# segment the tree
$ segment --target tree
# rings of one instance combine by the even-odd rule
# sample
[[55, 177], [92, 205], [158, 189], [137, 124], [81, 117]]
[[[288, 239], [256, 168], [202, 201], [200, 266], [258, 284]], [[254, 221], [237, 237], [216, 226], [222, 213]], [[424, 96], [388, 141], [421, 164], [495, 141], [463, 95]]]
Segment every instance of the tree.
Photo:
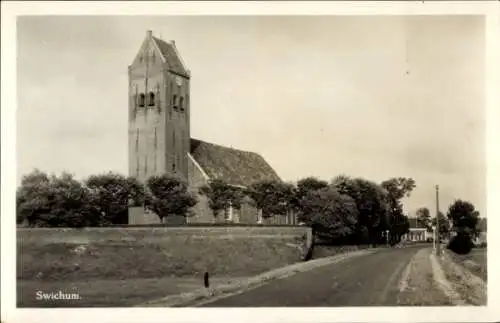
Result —
[[17, 191], [18, 222], [27, 221], [32, 226], [55, 227], [72, 227], [95, 226], [100, 224], [100, 217], [89, 201], [90, 196], [87, 189], [69, 173], [63, 173], [58, 177], [54, 175], [49, 176], [45, 173], [36, 170], [22, 178], [21, 185]]
[[293, 206], [294, 196], [294, 188], [292, 184], [280, 182], [281, 181], [263, 181], [252, 184], [246, 193], [252, 198], [252, 199], [258, 209], [262, 210], [262, 217], [270, 217], [274, 215], [286, 215], [288, 211]]
[[404, 214], [399, 205], [398, 207], [392, 208], [389, 212], [389, 233], [390, 237], [389, 241], [392, 246], [400, 242], [403, 235], [409, 233], [410, 226], [408, 217]]
[[331, 242], [338, 242], [343, 240], [352, 235], [356, 227], [357, 210], [355, 201], [351, 197], [341, 194], [333, 188], [324, 188], [322, 189], [309, 191], [302, 200], [302, 217], [306, 224], [311, 226], [315, 235], [323, 240], [327, 240]]
[[239, 188], [230, 185], [220, 180], [209, 181], [209, 184], [204, 186], [199, 189], [200, 193], [204, 195], [208, 198], [209, 202], [209, 206], [212, 210], [215, 217], [219, 215], [220, 211], [227, 209], [230, 205], [236, 209], [240, 209], [244, 195], [243, 190]]
[[456, 236], [453, 237], [450, 241], [447, 247], [449, 249], [454, 252], [458, 254], [465, 254], [469, 253], [474, 246], [473, 242], [468, 232], [463, 231], [459, 231]]
[[391, 244], [395, 244], [401, 241], [401, 237], [405, 234], [409, 232], [409, 222], [408, 218], [403, 211], [402, 199], [410, 196], [411, 193], [416, 186], [414, 179], [399, 177], [397, 178], [392, 178], [381, 183], [381, 186], [387, 191], [388, 218]]
[[26, 221], [31, 225], [35, 223], [42, 215], [50, 212], [49, 192], [50, 184], [50, 179], [47, 174], [37, 169], [22, 177], [21, 184], [18, 188], [16, 194], [16, 203], [17, 223], [22, 223]]
[[135, 206], [144, 204], [145, 191], [144, 187], [137, 179], [130, 177], [126, 177], [120, 174], [110, 172], [105, 174], [93, 175], [86, 179], [84, 182], [90, 193], [90, 201], [102, 216], [102, 225], [117, 224], [124, 224], [128, 223], [128, 208], [131, 204]]
[[388, 194], [389, 194], [389, 198], [400, 201], [405, 197], [409, 197], [411, 193], [416, 186], [415, 181], [411, 178], [407, 178], [400, 177], [396, 178], [392, 178], [381, 183], [382, 187], [387, 190]]
[[468, 233], [472, 237], [477, 237], [479, 234], [478, 230], [479, 214], [472, 203], [458, 199], [454, 203], [450, 205], [447, 215], [448, 219], [452, 221], [453, 229], [457, 232], [464, 232]]
[[197, 201], [195, 197], [187, 191], [187, 183], [179, 178], [173, 177], [166, 175], [157, 175], [150, 177], [147, 181], [146, 207], [158, 215], [163, 223], [167, 216], [190, 216], [190, 208], [196, 205]]
[[374, 182], [360, 178], [356, 178], [352, 179], [346, 176], [339, 176], [333, 180], [331, 184], [339, 193], [350, 196], [355, 202], [358, 211], [357, 228], [357, 235], [361, 243], [363, 239], [363, 232], [367, 233], [368, 243], [375, 244], [381, 241], [383, 234], [387, 226], [387, 221], [386, 216], [388, 207], [387, 202], [386, 193], [381, 186]]
[[[439, 224], [439, 230], [438, 228], [440, 237], [446, 237], [449, 235], [450, 231], [450, 226], [449, 221], [445, 215], [440, 211], [438, 214]], [[432, 226], [437, 226], [436, 216], [431, 220]]]
[[419, 226], [422, 226], [428, 229], [429, 231], [431, 224], [431, 218], [429, 209], [426, 207], [421, 207], [416, 211], [417, 219]]
[[315, 191], [323, 189], [328, 188], [328, 182], [320, 180], [314, 177], [306, 177], [306, 178], [299, 180], [296, 185], [292, 199], [292, 205], [294, 209], [298, 214], [299, 220], [302, 216], [303, 210], [303, 204], [302, 206], [303, 201], [308, 194]]

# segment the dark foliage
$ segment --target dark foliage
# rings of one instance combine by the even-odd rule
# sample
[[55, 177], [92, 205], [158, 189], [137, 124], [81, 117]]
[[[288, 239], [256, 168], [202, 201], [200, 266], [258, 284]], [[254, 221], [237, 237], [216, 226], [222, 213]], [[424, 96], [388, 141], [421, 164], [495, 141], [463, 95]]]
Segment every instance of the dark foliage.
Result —
[[471, 251], [474, 246], [472, 239], [469, 233], [465, 232], [458, 232], [457, 235], [452, 238], [449, 243], [447, 247], [447, 248], [455, 253], [460, 254], [467, 254]]
[[190, 208], [197, 204], [197, 200], [187, 189], [187, 183], [180, 179], [166, 175], [151, 176], [147, 182], [148, 195], [146, 199], [146, 207], [159, 216], [162, 221], [163, 221], [165, 217], [174, 215], [179, 216], [190, 216]]

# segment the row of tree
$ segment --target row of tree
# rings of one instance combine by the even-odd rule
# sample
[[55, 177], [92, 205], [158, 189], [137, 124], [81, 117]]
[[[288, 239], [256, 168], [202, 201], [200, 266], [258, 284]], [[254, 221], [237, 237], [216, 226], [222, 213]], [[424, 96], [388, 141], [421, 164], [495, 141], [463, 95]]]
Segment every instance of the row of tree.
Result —
[[[398, 243], [409, 228], [408, 218], [403, 212], [402, 200], [410, 195], [415, 186], [415, 181], [410, 178], [392, 178], [379, 184], [365, 179], [339, 176], [329, 182], [310, 177], [300, 180], [296, 184], [273, 181], [264, 181], [256, 183], [248, 188], [236, 187], [220, 181], [212, 181], [207, 186], [200, 188], [199, 193], [208, 197], [210, 207], [216, 217], [230, 205], [236, 209], [240, 208], [245, 198], [249, 197], [250, 202], [261, 211], [263, 217], [272, 217], [283, 216], [293, 212], [301, 222], [312, 227], [317, 236], [328, 242], [340, 244], [351, 243], [368, 243], [375, 244], [388, 241]], [[190, 216], [192, 207], [197, 203], [196, 192], [189, 191], [186, 183], [179, 179], [165, 175], [150, 177], [144, 186], [134, 178], [114, 173], [94, 175], [82, 181], [78, 181], [70, 174], [64, 173], [59, 176], [52, 175], [36, 170], [24, 176], [17, 191], [17, 215], [18, 223], [26, 222], [32, 226], [65, 227], [104, 226], [128, 223], [128, 207], [143, 205], [163, 219], [170, 215]]]
[[481, 228], [482, 224], [479, 211], [477, 211], [472, 203], [459, 199], [450, 205], [447, 211], [446, 215], [439, 211], [437, 217], [439, 221], [437, 221], [436, 217], [431, 218], [429, 209], [425, 207], [419, 208], [417, 211], [417, 220], [420, 227], [427, 228], [428, 231], [432, 231], [432, 227], [437, 227], [437, 223], [439, 223], [439, 227], [438, 229], [441, 236], [449, 236], [450, 232], [453, 231], [458, 233], [462, 232], [467, 234], [474, 238], [479, 236], [482, 230], [486, 228]]
[[201, 189], [201, 193], [209, 197], [209, 204], [215, 215], [228, 207], [229, 203], [236, 208], [240, 207], [245, 196], [249, 196], [257, 208], [261, 210], [264, 217], [277, 216], [284, 216], [291, 212], [297, 215], [299, 220], [312, 227], [317, 236], [328, 242], [339, 244], [352, 243], [368, 243], [375, 244], [385, 242], [389, 239], [393, 243], [399, 242], [402, 236], [409, 231], [409, 219], [404, 215], [402, 202], [403, 198], [408, 196], [415, 187], [415, 181], [410, 178], [393, 178], [379, 184], [362, 178], [353, 178], [346, 176], [338, 176], [329, 183], [313, 177], [304, 178], [295, 184], [280, 182], [265, 181], [257, 183], [246, 189], [231, 186], [219, 181], [214, 181]]

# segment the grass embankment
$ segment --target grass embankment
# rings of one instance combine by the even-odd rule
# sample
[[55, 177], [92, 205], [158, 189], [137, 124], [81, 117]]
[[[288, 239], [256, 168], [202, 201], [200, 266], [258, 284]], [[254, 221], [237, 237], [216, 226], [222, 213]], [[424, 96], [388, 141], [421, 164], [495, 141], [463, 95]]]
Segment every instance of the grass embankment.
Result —
[[486, 282], [487, 280], [487, 248], [473, 248], [469, 254], [461, 255], [456, 254], [450, 251], [448, 252], [453, 260], [454, 261], [468, 269], [471, 273], [481, 278]]
[[[18, 296], [18, 306], [128, 306], [167, 295], [203, 288], [203, 273], [209, 272], [212, 283], [232, 280], [254, 275], [300, 261], [305, 232], [305, 228], [244, 228], [200, 228], [145, 228], [73, 230], [69, 229], [19, 229], [17, 238], [18, 256], [17, 260]], [[36, 291], [51, 293], [60, 291], [64, 293], [79, 293], [81, 300], [40, 301], [36, 299]]]
[[[487, 301], [486, 265], [486, 250], [477, 249], [473, 249], [468, 255], [458, 255], [449, 250], [444, 253], [440, 259], [440, 262], [445, 273], [446, 279], [454, 290], [459, 294], [461, 298], [466, 304], [475, 305], [486, 305]], [[483, 259], [483, 267], [482, 265], [472, 261], [471, 259]]]

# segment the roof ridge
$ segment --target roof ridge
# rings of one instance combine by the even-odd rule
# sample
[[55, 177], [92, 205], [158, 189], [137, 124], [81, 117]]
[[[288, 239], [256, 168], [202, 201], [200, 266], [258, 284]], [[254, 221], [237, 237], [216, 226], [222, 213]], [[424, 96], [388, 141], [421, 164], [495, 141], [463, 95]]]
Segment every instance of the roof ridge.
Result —
[[262, 180], [273, 180], [282, 181], [276, 172], [263, 156], [257, 152], [238, 149], [193, 138], [191, 138], [191, 154], [196, 161], [211, 179], [220, 179], [233, 184], [247, 186]]
[[250, 150], [246, 150], [230, 147], [221, 144], [210, 142], [207, 141], [194, 138], [190, 138], [193, 140], [194, 140], [207, 144], [225, 149], [227, 149], [242, 152], [254, 154], [261, 156], [260, 154], [254, 151]]
[[161, 54], [165, 60], [170, 70], [181, 75], [185, 76], [189, 78], [189, 71], [182, 58], [180, 54], [173, 43], [170, 43], [160, 38], [153, 36], [151, 36], [152, 41], [156, 44]]

